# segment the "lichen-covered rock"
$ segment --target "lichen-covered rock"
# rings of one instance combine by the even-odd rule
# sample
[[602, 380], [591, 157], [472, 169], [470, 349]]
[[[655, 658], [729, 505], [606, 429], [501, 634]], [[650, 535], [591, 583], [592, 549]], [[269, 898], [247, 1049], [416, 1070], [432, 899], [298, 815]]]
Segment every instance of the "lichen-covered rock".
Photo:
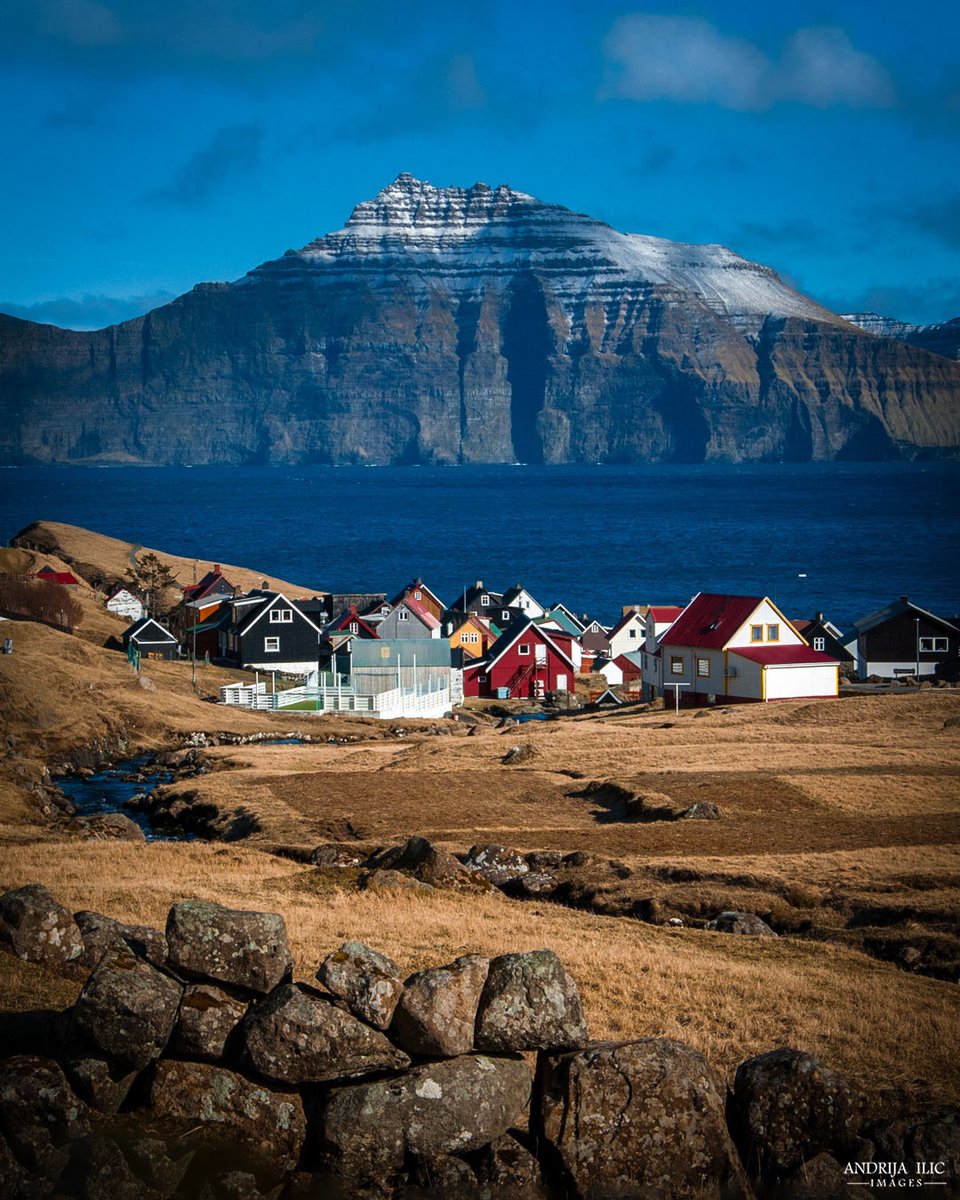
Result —
[[[950, 1187], [960, 1194], [960, 1110], [953, 1108], [943, 1108], [932, 1111], [885, 1120], [871, 1126], [865, 1135], [874, 1148], [874, 1160], [934, 1163], [942, 1161], [945, 1165], [943, 1177], [948, 1181], [948, 1195]], [[945, 1195], [938, 1187], [937, 1195]]]
[[465, 891], [484, 891], [493, 889], [491, 883], [481, 874], [466, 867], [450, 852], [437, 848], [424, 837], [414, 836], [401, 846], [392, 847], [368, 859], [366, 865], [373, 869], [392, 870], [410, 873], [422, 882], [434, 887]]
[[117, 1064], [99, 1054], [78, 1038], [71, 1038], [65, 1054], [64, 1068], [73, 1090], [92, 1108], [104, 1113], [113, 1114], [117, 1112], [129, 1093], [138, 1076], [138, 1072]]
[[108, 948], [119, 942], [125, 942], [139, 956], [160, 968], [165, 964], [167, 956], [167, 942], [162, 932], [151, 927], [125, 924], [97, 912], [83, 910], [73, 914], [83, 940], [83, 952], [79, 960], [82, 965], [92, 967], [98, 963]]
[[298, 1093], [276, 1091], [223, 1068], [210, 1064], [163, 1060], [158, 1063], [150, 1094], [151, 1109], [156, 1116], [190, 1123], [187, 1128], [201, 1123], [213, 1134], [219, 1133], [244, 1143], [250, 1147], [287, 1160], [296, 1159], [300, 1154], [305, 1134], [305, 1119], [302, 1101]]
[[146, 1185], [165, 1197], [174, 1196], [193, 1160], [195, 1152], [182, 1143], [170, 1143], [152, 1136], [135, 1135], [125, 1138], [123, 1147], [128, 1161]]
[[481, 1050], [505, 1051], [581, 1047], [588, 1039], [587, 1027], [576, 985], [554, 952], [543, 950], [503, 955], [492, 960], [478, 1008], [474, 1045]]
[[6, 892], [0, 899], [0, 945], [22, 959], [54, 966], [79, 961], [83, 951], [83, 943], [80, 931], [71, 913], [55, 900], [47, 888], [40, 884], [31, 884]]
[[482, 1200], [547, 1200], [548, 1194], [544, 1185], [540, 1164], [534, 1154], [511, 1133], [506, 1133], [492, 1142], [476, 1155], [475, 1166], [476, 1176], [481, 1186], [480, 1193]]
[[107, 951], [87, 980], [73, 1009], [72, 1029], [114, 1061], [136, 1070], [142, 1069], [161, 1054], [172, 1034], [183, 989], [178, 982], [135, 955], [129, 947], [122, 944]]
[[693, 804], [680, 813], [679, 819], [688, 820], [717, 820], [723, 816], [720, 808], [716, 803], [703, 801]]
[[743, 912], [725, 911], [706, 924], [705, 928], [709, 930], [748, 936], [776, 938], [777, 934], [756, 914]]
[[186, 1057], [216, 1060], [223, 1057], [229, 1040], [247, 1012], [248, 1003], [213, 985], [200, 983], [189, 985], [184, 989], [172, 1042], [174, 1052]]
[[423, 894], [432, 894], [435, 890], [433, 886], [403, 871], [377, 868], [361, 874], [358, 878], [358, 890], [391, 891], [402, 891]]
[[346, 942], [339, 949], [326, 957], [317, 972], [316, 977], [331, 993], [344, 1000], [353, 1014], [376, 1028], [383, 1030], [389, 1026], [404, 986], [399, 967], [388, 957], [359, 942]]
[[254, 1068], [266, 1078], [290, 1084], [328, 1081], [383, 1071], [404, 1069], [411, 1060], [381, 1033], [335, 1005], [328, 998], [298, 985], [286, 984], [276, 989], [271, 995], [251, 1006], [243, 1027], [243, 1039], [247, 1057]]
[[481, 1200], [480, 1185], [474, 1172], [466, 1161], [453, 1155], [437, 1155], [432, 1157], [416, 1160], [412, 1173], [413, 1180], [416, 1187], [415, 1196], [426, 1195], [432, 1200]]
[[447, 966], [421, 971], [406, 979], [391, 1028], [391, 1036], [405, 1050], [413, 1054], [430, 1057], [453, 1057], [468, 1053], [473, 1049], [477, 1012], [481, 994], [489, 970], [490, 960], [481, 956], [463, 956]]
[[482, 874], [498, 887], [508, 880], [527, 873], [530, 869], [529, 864], [519, 852], [497, 844], [481, 844], [472, 846], [462, 861], [465, 866]]
[[87, 1134], [90, 1129], [86, 1105], [74, 1094], [58, 1064], [51, 1060], [29, 1055], [19, 1055], [0, 1061], [0, 1127], [14, 1156], [27, 1171], [50, 1180], [57, 1180], [67, 1161], [71, 1143]]
[[856, 1141], [862, 1119], [863, 1099], [851, 1082], [810, 1054], [786, 1047], [747, 1060], [736, 1069], [729, 1124], [750, 1174], [766, 1177], [782, 1177], [821, 1152], [829, 1152], [843, 1162]]
[[81, 836], [96, 840], [119, 840], [144, 843], [146, 839], [143, 828], [124, 813], [104, 813], [93, 816], [76, 818], [75, 825]]
[[536, 1131], [551, 1147], [569, 1178], [571, 1190], [581, 1200], [595, 1200], [615, 1196], [624, 1200], [670, 1200], [674, 1197], [747, 1197], [750, 1193], [725, 1121], [725, 1088], [722, 1080], [700, 1054], [672, 1040], [651, 1038], [634, 1042], [600, 1043], [575, 1052], [540, 1055], [538, 1070], [539, 1111], [534, 1114]]
[[531, 1082], [529, 1069], [521, 1058], [474, 1055], [423, 1065], [393, 1079], [376, 1081], [333, 1090], [325, 1106], [319, 1124], [321, 1146], [332, 1169], [351, 1180], [378, 1177], [402, 1167], [408, 1155], [427, 1160], [438, 1155], [463, 1154], [489, 1143], [519, 1121], [529, 1101]]
[[189, 977], [237, 987], [264, 995], [291, 975], [292, 963], [285, 923], [280, 914], [228, 909], [206, 901], [184, 901], [172, 907], [168, 916], [166, 931], [171, 967]]

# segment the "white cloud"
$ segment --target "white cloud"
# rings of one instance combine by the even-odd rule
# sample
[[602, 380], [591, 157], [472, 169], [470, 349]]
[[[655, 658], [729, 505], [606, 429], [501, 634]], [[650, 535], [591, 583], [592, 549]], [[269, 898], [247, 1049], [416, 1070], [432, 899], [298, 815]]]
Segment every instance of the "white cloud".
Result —
[[667, 99], [684, 103], [710, 103], [740, 111], [762, 110], [785, 101], [817, 106], [884, 107], [895, 102], [895, 90], [888, 72], [875, 58], [853, 47], [843, 30], [831, 27], [801, 28], [788, 39], [779, 58], [770, 57], [751, 41], [723, 34], [702, 18], [673, 17], [639, 13], [620, 17], [603, 44], [609, 66], [602, 95], [639, 100]]

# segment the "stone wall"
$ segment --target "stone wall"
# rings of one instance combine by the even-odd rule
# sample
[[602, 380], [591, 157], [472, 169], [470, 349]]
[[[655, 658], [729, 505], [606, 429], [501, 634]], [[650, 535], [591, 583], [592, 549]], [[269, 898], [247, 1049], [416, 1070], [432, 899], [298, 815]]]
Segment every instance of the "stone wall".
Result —
[[731, 1088], [699, 1053], [671, 1039], [591, 1042], [576, 985], [552, 950], [464, 958], [405, 977], [392, 959], [359, 942], [348, 942], [322, 959], [311, 983], [295, 982], [283, 916], [187, 900], [170, 909], [165, 932], [121, 924], [99, 913], [70, 913], [41, 885], [28, 885], [0, 896], [0, 946], [26, 960], [90, 971], [74, 1006], [63, 1014], [48, 1054], [16, 1053], [0, 1062], [0, 1191], [10, 1197], [76, 1196], [91, 1200], [133, 1197], [254, 1200], [258, 1197], [459, 1197], [544, 1200], [549, 1197], [810, 1197], [846, 1194], [843, 1164], [916, 1150], [950, 1161], [950, 1181], [960, 1180], [960, 1122], [955, 1112], [906, 1117], [863, 1131], [861, 1097], [850, 1082], [801, 1050], [779, 1049], [741, 1064]]

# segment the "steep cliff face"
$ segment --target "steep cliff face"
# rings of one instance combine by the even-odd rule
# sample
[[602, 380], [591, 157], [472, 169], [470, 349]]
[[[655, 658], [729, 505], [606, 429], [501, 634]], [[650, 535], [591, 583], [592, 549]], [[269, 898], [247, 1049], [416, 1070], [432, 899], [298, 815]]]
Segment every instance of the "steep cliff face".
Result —
[[71, 332], [0, 316], [0, 461], [10, 463], [118, 461], [168, 463], [794, 460], [955, 454], [960, 443], [960, 365], [887, 337], [870, 336], [785, 286], [773, 272], [717, 246], [692, 246], [617, 232], [606, 225], [506, 188], [439, 189], [403, 175], [371, 201], [360, 203], [343, 229], [259, 267], [234, 284], [205, 284], [142, 318], [92, 333]]

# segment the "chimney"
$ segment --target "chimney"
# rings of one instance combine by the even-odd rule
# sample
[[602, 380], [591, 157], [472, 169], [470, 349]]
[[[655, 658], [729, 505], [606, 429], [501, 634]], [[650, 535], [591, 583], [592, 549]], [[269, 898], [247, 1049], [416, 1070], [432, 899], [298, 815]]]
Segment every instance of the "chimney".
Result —
[[215, 574], [221, 574], [221, 566], [218, 562], [213, 568]]
[[909, 601], [907, 596], [900, 596], [900, 603], [904, 605], [904, 606], [908, 605]]

